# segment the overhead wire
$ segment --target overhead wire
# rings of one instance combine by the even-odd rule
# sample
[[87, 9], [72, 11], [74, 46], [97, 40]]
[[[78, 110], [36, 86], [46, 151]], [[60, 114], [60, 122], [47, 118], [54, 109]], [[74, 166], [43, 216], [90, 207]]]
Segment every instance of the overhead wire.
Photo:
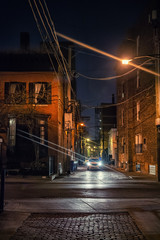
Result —
[[[48, 18], [47, 18], [42, 4], [40, 0], [39, 1], [42, 11], [45, 17], [46, 21], [49, 26], [51, 32], [57, 46], [58, 46], [59, 52], [62, 60], [62, 64], [58, 56], [58, 54], [55, 48], [54, 47], [48, 31], [43, 20], [42, 16], [36, 3], [35, 0], [34, 1], [34, 2], [37, 12], [42, 23], [48, 38], [50, 45], [58, 64], [61, 65], [60, 70], [64, 70], [63, 72], [65, 76], [65, 72], [66, 73], [67, 79], [72, 92], [76, 99], [76, 96], [71, 84], [70, 78], [68, 73], [67, 68], [65, 64], [65, 59], [60, 49], [59, 43], [58, 42], [58, 38], [56, 38], [56, 34], [55, 33], [55, 37], [54, 34], [48, 21]], [[33, 7], [30, 1], [30, 0], [29, 1], [29, 3], [33, 13], [38, 28], [42, 39], [44, 44], [45, 44], [49, 58], [53, 67], [53, 62], [51, 57], [50, 55], [50, 51], [48, 51], [48, 48], [45, 41], [43, 36], [42, 31], [40, 28], [40, 26], [36, 17], [36, 15], [33, 9]], [[45, 2], [46, 9], [47, 7], [47, 12], [49, 13], [46, 3]], [[55, 72], [58, 79], [58, 75], [56, 71]], [[52, 20], [52, 24], [53, 26], [53, 22]], [[53, 31], [56, 33], [55, 30]], [[63, 62], [63, 67], [62, 65]]]
[[[122, 62], [122, 59], [121, 58], [109, 53], [98, 49], [87, 44], [81, 42], [65, 35], [58, 32], [57, 33], [58, 36], [74, 43], [83, 47], [91, 50], [98, 53], [110, 58], [114, 59], [114, 60]], [[160, 74], [156, 72], [143, 67], [136, 64], [130, 61], [128, 64], [138, 69], [142, 70], [151, 74], [155, 76], [160, 76]]]
[[136, 94], [132, 96], [124, 101], [120, 102], [121, 103], [108, 104], [101, 106], [91, 106], [93, 107], [86, 106], [91, 109], [94, 108], [98, 108], [96, 109], [100, 108], [100, 109], [104, 108], [108, 108], [114, 106], [118, 106], [123, 104], [127, 102], [131, 99], [147, 91], [153, 87], [155, 85], [152, 85], [148, 87], [149, 88], [144, 89]]
[[[19, 136], [33, 142], [37, 143], [39, 145], [46, 147], [50, 149], [58, 152], [64, 155], [71, 156], [70, 153], [67, 153], [53, 147], [49, 146], [46, 144], [44, 144], [38, 141], [32, 139], [23, 135], [18, 133], [17, 136]], [[81, 159], [80, 159], [76, 157], [75, 156], [76, 160], [83, 162], [85, 161]]]
[[[51, 47], [54, 53], [54, 55], [56, 59], [58, 64], [61, 65], [61, 69], [60, 67], [61, 71], [63, 68], [62, 64], [57, 54], [56, 50], [55, 50], [50, 37], [44, 22], [42, 16], [36, 3], [35, 0], [34, 1], [34, 3], [37, 11], [42, 23], [45, 30], [47, 34], [49, 41]], [[33, 8], [32, 4], [31, 4], [30, 0], [29, 1], [30, 5], [35, 19], [39, 30], [40, 30], [40, 27], [34, 11]], [[40, 32], [43, 42], [45, 43], [46, 46], [46, 44], [43, 37], [42, 36], [41, 30]], [[50, 57], [49, 51], [48, 50], [48, 52], [49, 58], [52, 63], [51, 55]]]
[[[56, 33], [55, 27], [48, 8], [45, 0], [43, 0], [46, 9], [50, 20], [52, 25], [52, 27], [51, 29], [51, 25], [50, 25], [47, 17], [45, 11], [41, 2], [41, 0], [39, 0], [39, 2], [40, 4], [44, 15], [47, 23], [51, 32], [52, 35], [56, 43], [60, 54], [62, 59], [63, 64], [67, 77], [68, 82], [71, 88], [71, 90], [75, 97], [76, 97], [76, 95], [72, 87], [71, 82], [69, 75], [68, 70], [66, 66], [66, 59], [64, 57], [60, 47], [58, 39]], [[53, 27], [53, 32], [52, 30]]]
[[[104, 79], [103, 77], [103, 80], [109, 80], [115, 78], [124, 76], [135, 70], [137, 68], [138, 68], [140, 67], [136, 67], [136, 68], [131, 70], [127, 73], [123, 74], [120, 76], [114, 77], [106, 78]], [[93, 79], [97, 80], [95, 78], [91, 78]], [[154, 72], [152, 71], [152, 73], [156, 73]], [[123, 104], [125, 102], [120, 103]], [[99, 81], [100, 79], [101, 78], [98, 79]], [[107, 107], [109, 107], [108, 104]], [[127, 101], [130, 99], [126, 100]], [[140, 94], [139, 92], [138, 94]], [[150, 73], [151, 73], [151, 72], [150, 71]], [[102, 81], [102, 78], [101, 79]], [[93, 108], [93, 107], [92, 106], [92, 108]], [[96, 106], [96, 108], [97, 108], [97, 107]]]
[[[49, 40], [50, 45], [53, 51], [53, 52], [58, 64], [61, 65], [61, 62], [57, 54], [56, 50], [55, 50], [53, 45], [49, 34], [44, 22], [38, 7], [36, 2], [37, 1], [33, 0], [34, 2], [34, 4], [36, 8], [38, 14], [44, 28], [46, 33]], [[49, 58], [52, 63], [52, 59], [50, 55], [49, 51], [47, 47], [46, 40], [45, 42], [44, 38], [42, 39], [45, 44], [49, 57]], [[38, 23], [37, 27], [38, 26], [40, 26], [38, 22], [38, 20], [36, 16], [35, 12], [32, 5], [32, 11], [34, 15], [34, 16], [36, 19], [36, 23]], [[29, 0], [30, 4], [31, 6], [31, 4], [30, 0]], [[62, 67], [61, 69], [63, 69]]]
[[[85, 78], [92, 80], [111, 80], [123, 77], [131, 73], [136, 70], [138, 69], [136, 68], [134, 68], [129, 71], [120, 75], [109, 77], [103, 78], [99, 78], [91, 77], [84, 75], [80, 73], [76, 73], [79, 75]], [[152, 58], [147, 60], [146, 61], [139, 65], [137, 66], [142, 66], [146, 64], [148, 62], [152, 60], [154, 58], [149, 57]], [[146, 57], [148, 57], [147, 55]]]
[[[38, 22], [38, 20], [35, 13], [32, 5], [30, 0], [28, 0], [30, 6], [35, 20], [36, 22], [37, 27], [38, 29], [43, 42], [45, 43], [45, 42], [42, 32], [41, 28]], [[57, 72], [56, 73], [55, 67], [53, 63], [52, 59], [46, 46], [47, 53], [52, 66], [57, 77], [58, 77]]]
[[[49, 33], [45, 24], [43, 20], [43, 18], [39, 10], [38, 6], [35, 1], [36, 0], [34, 0], [36, 7], [38, 13], [41, 21], [46, 32], [49, 40], [50, 46], [51, 46], [53, 51], [55, 51], [57, 58], [59, 62], [59, 66], [60, 64], [63, 70], [63, 66], [58, 56], [57, 50], [55, 49], [51, 39]], [[47, 18], [42, 4], [40, 0], [39, 1], [40, 5], [44, 16], [45, 16], [46, 21], [49, 27], [53, 37], [57, 45], [56, 39], [52, 31], [52, 29], [51, 29]], [[65, 74], [65, 71], [64, 72]]]
[[[59, 148], [63, 150], [66, 150], [70, 153], [74, 153], [79, 156], [82, 157], [84, 156], [80, 154], [69, 149], [54, 143], [45, 139], [43, 139], [44, 141], [45, 142]], [[41, 138], [33, 134], [27, 132], [20, 129], [17, 129], [17, 131], [18, 131], [25, 134], [35, 138], [39, 140], [41, 140]]]
[[[59, 126], [56, 125], [58, 124], [55, 124], [52, 122], [53, 123], [46, 121], [45, 122], [47, 125], [57, 129], [60, 127], [61, 129], [61, 130], [65, 131], [66, 130], [62, 128], [64, 127]], [[37, 110], [35, 109], [33, 109], [33, 113], [31, 117], [34, 119], [38, 119], [36, 118], [34, 113], [37, 113]], [[84, 140], [86, 138], [84, 137], [79, 135], [75, 133], [74, 133], [77, 138], [78, 135], [78, 137], [82, 139], [80, 140]], [[57, 99], [56, 99], [54, 100], [59, 100]], [[54, 144], [53, 142], [52, 144]], [[20, 115], [19, 116], [20, 118]]]
[[[88, 52], [87, 51], [85, 52], [86, 51], [76, 50], [76, 54], [74, 55], [80, 54], [78, 53], [82, 54], [80, 53], [87, 55], [97, 57], [102, 59], [106, 59], [106, 57], [99, 54], [94, 53], [96, 54]], [[68, 49], [68, 47], [63, 46], [60, 48]], [[75, 47], [78, 48], [78, 46]], [[81, 46], [80, 49], [82, 49]], [[73, 55], [73, 57], [74, 57], [74, 56]]]

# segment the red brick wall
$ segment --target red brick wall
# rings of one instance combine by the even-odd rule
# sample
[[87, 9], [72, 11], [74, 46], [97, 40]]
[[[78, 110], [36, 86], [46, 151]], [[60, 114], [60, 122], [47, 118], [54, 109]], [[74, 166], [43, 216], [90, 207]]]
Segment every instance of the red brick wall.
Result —
[[[18, 110], [20, 111], [25, 108], [35, 108], [36, 112], [40, 113], [38, 114], [42, 114], [51, 115], [48, 119], [48, 140], [56, 144], [64, 145], [63, 144], [63, 84], [61, 79], [58, 81], [55, 74], [47, 72], [21, 72], [23, 73], [15, 72], [1, 72], [0, 75], [0, 96], [1, 100], [4, 100], [4, 90], [5, 82], [24, 82], [26, 83], [26, 87], [27, 95], [28, 97], [29, 89], [29, 83], [34, 82], [50, 82], [52, 87], [51, 86], [52, 92], [52, 99], [51, 104], [41, 105], [32, 105], [30, 104], [10, 106], [12, 105], [5, 106], [7, 107], [9, 112], [13, 110]], [[59, 155], [54, 151], [49, 149], [49, 155]], [[55, 148], [55, 147], [56, 146], [48, 144], [51, 146]], [[59, 127], [59, 132], [58, 130]]]
[[[118, 107], [117, 112], [117, 125], [119, 141], [118, 140], [119, 167], [121, 162], [124, 162], [124, 169], [126, 166], [127, 170], [131, 170], [136, 171], [136, 165], [138, 162], [141, 166], [141, 171], [144, 173], [148, 173], [148, 168], [149, 164], [156, 165], [156, 149], [157, 145], [156, 140], [157, 137], [156, 132], [155, 120], [156, 114], [155, 83], [154, 77], [150, 76], [151, 75], [145, 73], [141, 73], [140, 78], [140, 86], [141, 87], [137, 88], [136, 83], [136, 74], [135, 78], [131, 78], [128, 80], [119, 80], [117, 84], [118, 88], [117, 97], [118, 95], [118, 102], [121, 103]], [[142, 153], [135, 153], [135, 135], [140, 133], [142, 134]], [[137, 121], [137, 102], [140, 102], [140, 119], [141, 120]], [[125, 139], [125, 151], [126, 152], [122, 153], [122, 137], [126, 138]], [[124, 124], [122, 127], [121, 120], [121, 110], [124, 109]], [[122, 85], [123, 83], [124, 97], [122, 99]]]

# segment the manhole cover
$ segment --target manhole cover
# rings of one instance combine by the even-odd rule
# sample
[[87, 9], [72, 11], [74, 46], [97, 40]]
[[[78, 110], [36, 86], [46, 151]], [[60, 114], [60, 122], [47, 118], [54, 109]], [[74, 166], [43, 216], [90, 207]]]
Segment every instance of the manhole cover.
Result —
[[79, 213], [73, 213], [47, 214], [32, 214], [24, 221], [22, 225], [17, 231], [14, 236], [11, 237], [10, 240], [57, 240], [77, 240], [75, 239], [102, 240], [106, 239], [109, 240], [145, 240], [144, 236], [138, 228], [134, 221], [131, 217], [127, 212], [122, 212], [120, 213], [108, 213], [104, 214], [100, 213], [89, 214]]

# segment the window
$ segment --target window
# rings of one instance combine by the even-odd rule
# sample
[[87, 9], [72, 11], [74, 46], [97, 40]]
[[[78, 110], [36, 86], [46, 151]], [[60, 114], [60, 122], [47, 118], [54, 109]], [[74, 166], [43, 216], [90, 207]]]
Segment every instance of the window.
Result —
[[140, 119], [140, 102], [137, 102], [137, 121], [141, 120]]
[[26, 83], [12, 82], [5, 82], [5, 103], [10, 104], [25, 104], [26, 102]]
[[140, 173], [141, 169], [141, 164], [140, 163], [136, 163], [136, 171], [139, 171]]
[[135, 152], [138, 153], [142, 153], [142, 134], [136, 134], [135, 137]]
[[126, 138], [122, 137], [122, 153], [125, 153], [125, 139]]
[[147, 139], [145, 137], [143, 140], [143, 150], [147, 150]]
[[36, 104], [42, 104], [40, 105], [47, 104], [51, 104], [51, 85], [50, 83], [42, 82], [40, 83], [29, 83], [29, 103]]

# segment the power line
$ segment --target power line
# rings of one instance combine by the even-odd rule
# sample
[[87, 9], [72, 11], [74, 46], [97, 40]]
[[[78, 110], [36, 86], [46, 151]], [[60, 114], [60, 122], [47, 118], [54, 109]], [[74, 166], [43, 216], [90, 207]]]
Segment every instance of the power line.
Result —
[[[35, 1], [36, 0], [34, 0], [35, 6], [37, 11], [42, 23], [46, 33], [47, 33], [47, 34], [49, 41], [51, 47], [54, 53], [54, 55], [56, 59], [58, 64], [61, 65], [61, 61], [60, 61], [56, 51], [53, 45], [52, 46], [52, 42], [46, 27], [41, 15], [41, 14]], [[42, 31], [38, 22], [38, 19], [37, 18], [34, 10], [33, 7], [31, 4], [30, 0], [29, 0], [30, 6], [32, 6], [32, 11], [34, 15], [35, 21], [36, 19], [37, 27], [39, 27], [41, 36], [42, 36]], [[46, 42], [46, 38], [42, 37], [43, 42], [45, 43], [46, 49], [48, 53], [49, 57], [49, 58], [52, 62], [51, 56], [50, 58], [50, 53], [49, 53], [45, 40]]]
[[[69, 149], [61, 146], [52, 142], [45, 139], [43, 139], [44, 141], [45, 142], [55, 146], [62, 149], [62, 150], [66, 150], [70, 153], [75, 153], [77, 155], [81, 157], [82, 157], [84, 156], [80, 154], [72, 151], [72, 150]], [[20, 132], [26, 134], [39, 140], [41, 140], [41, 138], [37, 136], [22, 130], [18, 129], [16, 129]]]
[[[83, 47], [91, 50], [98, 53], [110, 58], [115, 59], [117, 61], [123, 62], [122, 61], [122, 59], [109, 53], [103, 51], [89, 45], [81, 42], [65, 35], [57, 32], [57, 35], [60, 37], [75, 43], [75, 44], [79, 45]], [[156, 72], [143, 67], [133, 63], [133, 62], [130, 61], [128, 64], [134, 67], [149, 73], [156, 76], [160, 76], [160, 74]]]
[[[20, 134], [18, 134], [16, 135], [26, 139], [30, 141], [38, 144], [42, 146], [46, 147], [50, 149], [58, 152], [64, 155], [71, 156], [71, 155], [62, 151], [47, 145], [39, 142], [28, 137], [24, 136]], [[85, 161], [76, 157], [75, 158], [79, 161], [83, 162]]]
[[[53, 32], [48, 20], [47, 15], [46, 17], [45, 11], [42, 4], [40, 0], [39, 1], [39, 3], [41, 7], [42, 11], [50, 30], [56, 44], [60, 53], [63, 64], [63, 66], [58, 56], [56, 49], [54, 47], [48, 31], [45, 24], [43, 20], [42, 14], [40, 12], [37, 4], [35, 0], [34, 0], [34, 4], [36, 8], [38, 14], [44, 28], [46, 33], [49, 40], [49, 43], [54, 53], [54, 55], [56, 59], [58, 64], [61, 65], [61, 70], [63, 69], [66, 74], [68, 82], [74, 95], [75, 95], [75, 93], [72, 88], [70, 80], [67, 69], [65, 63], [64, 57], [60, 49], [60, 47], [57, 39], [56, 34], [53, 23], [53, 21], [52, 20], [52, 24], [54, 32]], [[36, 21], [37, 26], [40, 32], [43, 41], [45, 44], [44, 37], [42, 37], [42, 30], [40, 28], [38, 21], [36, 17], [36, 15], [30, 0], [28, 0], [32, 10], [34, 17]], [[50, 15], [47, 6], [44, 0], [45, 6], [50, 17]], [[50, 59], [51, 61], [51, 57], [49, 57]], [[55, 35], [54, 33], [55, 31]]]
[[[99, 78], [91, 77], [84, 75], [80, 73], [76, 73], [79, 75], [85, 78], [92, 80], [110, 80], [120, 78], [129, 74], [136, 70], [138, 68], [134, 68], [129, 71], [123, 74], [115, 76], [103, 78]], [[149, 59], [144, 62], [140, 65], [137, 66], [142, 66], [149, 62], [150, 61], [154, 59], [151, 57], [150, 58], [152, 59]], [[144, 56], [147, 57], [149, 56]]]
[[94, 106], [90, 107], [86, 105], [81, 105], [87, 107], [88, 109], [92, 109], [97, 108], [98, 109], [99, 107], [99, 109], [112, 107], [113, 106], [118, 106], [123, 104], [127, 102], [133, 98], [151, 89], [154, 85], [152, 85], [147, 88], [136, 94], [122, 102], [119, 103], [109, 104], [101, 106]]
[[63, 55], [60, 47], [56, 33], [54, 24], [50, 15], [47, 5], [45, 0], [43, 0], [50, 20], [53, 28], [53, 32], [51, 26], [49, 23], [48, 19], [46, 15], [42, 4], [40, 0], [39, 0], [42, 10], [48, 25], [50, 29], [52, 35], [57, 45], [59, 52], [61, 56], [64, 68], [67, 76], [68, 82], [71, 88], [71, 90], [75, 97], [76, 97], [76, 95], [71, 85], [71, 82], [68, 72], [66, 65], [66, 60]]

